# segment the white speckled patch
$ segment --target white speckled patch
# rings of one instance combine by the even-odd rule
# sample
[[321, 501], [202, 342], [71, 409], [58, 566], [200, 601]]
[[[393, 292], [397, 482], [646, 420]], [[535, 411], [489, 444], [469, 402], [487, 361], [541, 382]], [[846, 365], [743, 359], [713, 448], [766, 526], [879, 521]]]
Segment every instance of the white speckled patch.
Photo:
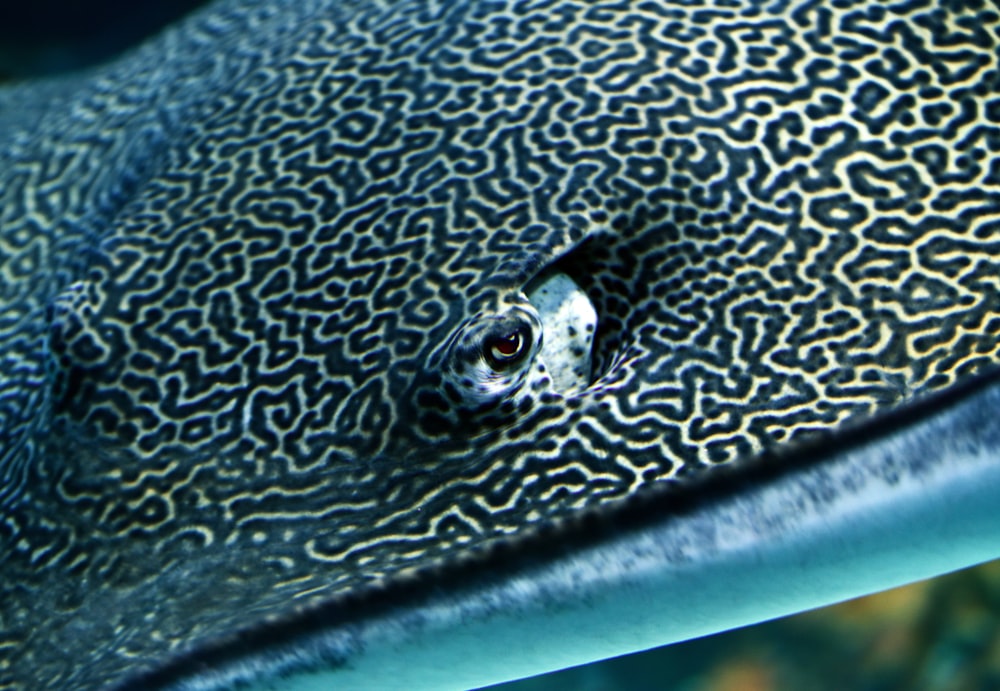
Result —
[[553, 380], [555, 388], [562, 393], [578, 391], [588, 386], [591, 369], [591, 358], [592, 344], [597, 321], [596, 311], [587, 296], [571, 278], [564, 274], [558, 273], [547, 277], [528, 293], [529, 300], [539, 313], [543, 327], [543, 341], [540, 356]]

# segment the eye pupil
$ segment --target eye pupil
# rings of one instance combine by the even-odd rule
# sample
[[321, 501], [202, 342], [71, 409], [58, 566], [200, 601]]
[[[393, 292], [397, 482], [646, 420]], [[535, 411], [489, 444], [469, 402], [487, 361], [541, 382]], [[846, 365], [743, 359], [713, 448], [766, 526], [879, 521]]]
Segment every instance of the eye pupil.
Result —
[[497, 339], [494, 345], [495, 350], [500, 354], [506, 357], [511, 357], [517, 354], [521, 347], [521, 337], [519, 333], [515, 332], [505, 337]]
[[525, 353], [525, 338], [523, 334], [520, 330], [515, 330], [505, 335], [492, 337], [488, 342], [488, 352], [490, 357], [496, 365], [500, 366], [509, 364], [518, 359]]

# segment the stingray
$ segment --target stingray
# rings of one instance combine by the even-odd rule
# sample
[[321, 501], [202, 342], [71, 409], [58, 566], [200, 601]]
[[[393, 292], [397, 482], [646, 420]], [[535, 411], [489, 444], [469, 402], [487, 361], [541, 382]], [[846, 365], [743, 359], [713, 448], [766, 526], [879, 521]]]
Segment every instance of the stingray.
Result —
[[1000, 283], [1000, 15], [992, 3], [532, 1], [220, 0], [112, 63], [76, 75], [4, 88], [0, 104], [0, 687], [39, 689], [473, 687], [733, 628], [946, 572], [1000, 556], [995, 498], [1000, 487]]

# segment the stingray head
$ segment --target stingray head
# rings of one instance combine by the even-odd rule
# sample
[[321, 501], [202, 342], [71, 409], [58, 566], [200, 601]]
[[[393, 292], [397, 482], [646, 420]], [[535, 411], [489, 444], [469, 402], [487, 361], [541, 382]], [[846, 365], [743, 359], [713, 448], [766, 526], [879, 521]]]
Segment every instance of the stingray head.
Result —
[[[992, 275], [997, 248], [986, 242], [996, 201], [976, 202], [991, 173], [941, 174], [938, 158], [914, 145], [932, 132], [911, 115], [884, 122], [840, 103], [843, 92], [896, 93], [895, 68], [869, 74], [824, 58], [802, 65], [802, 46], [826, 39], [780, 5], [748, 9], [746, 32], [724, 2], [716, 13], [645, 3], [558, 3], [558, 12], [518, 3], [415, 2], [221, 7], [254, 28], [216, 44], [225, 79], [206, 74], [197, 102], [145, 166], [79, 263], [86, 266], [49, 306], [48, 345], [52, 426], [23, 511], [10, 573], [62, 598], [57, 609], [37, 604], [48, 644], [33, 647], [21, 668], [62, 669], [55, 653], [97, 619], [89, 669], [102, 683], [259, 622], [292, 616], [311, 605], [553, 519], [831, 429], [983, 368], [995, 359], [997, 292], [988, 280], [964, 280], [960, 258], [979, 252], [977, 276]], [[969, 98], [986, 91], [993, 44], [984, 40], [971, 54]], [[951, 66], [919, 73], [920, 93], [950, 89]], [[813, 23], [853, 31], [852, 9], [837, 7]], [[195, 70], [176, 52], [163, 83]], [[196, 39], [217, 31], [210, 17], [188, 27]], [[860, 20], [859, 42], [882, 35]]]

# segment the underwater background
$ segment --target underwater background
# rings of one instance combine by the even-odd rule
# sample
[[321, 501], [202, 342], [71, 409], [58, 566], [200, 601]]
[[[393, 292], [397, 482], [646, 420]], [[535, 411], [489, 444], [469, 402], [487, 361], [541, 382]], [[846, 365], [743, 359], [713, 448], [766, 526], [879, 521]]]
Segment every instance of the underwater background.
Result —
[[24, 2], [0, 1], [0, 81], [68, 71], [109, 59], [197, 7], [206, 4], [206, 0], [90, 0], [86, 2], [73, 2], [69, 0], [28, 0]]
[[[886, 691], [923, 689], [957, 691], [1000, 689], [1000, 560], [982, 566], [831, 607], [659, 649], [494, 687], [503, 691], [545, 691], [570, 688], [582, 691], [669, 689], [680, 691], [763, 691], [780, 689]], [[67, 72], [109, 59], [200, 5], [206, 0], [94, 0], [84, 3], [67, 0], [33, 0], [28, 4], [0, 3], [0, 83]]]

